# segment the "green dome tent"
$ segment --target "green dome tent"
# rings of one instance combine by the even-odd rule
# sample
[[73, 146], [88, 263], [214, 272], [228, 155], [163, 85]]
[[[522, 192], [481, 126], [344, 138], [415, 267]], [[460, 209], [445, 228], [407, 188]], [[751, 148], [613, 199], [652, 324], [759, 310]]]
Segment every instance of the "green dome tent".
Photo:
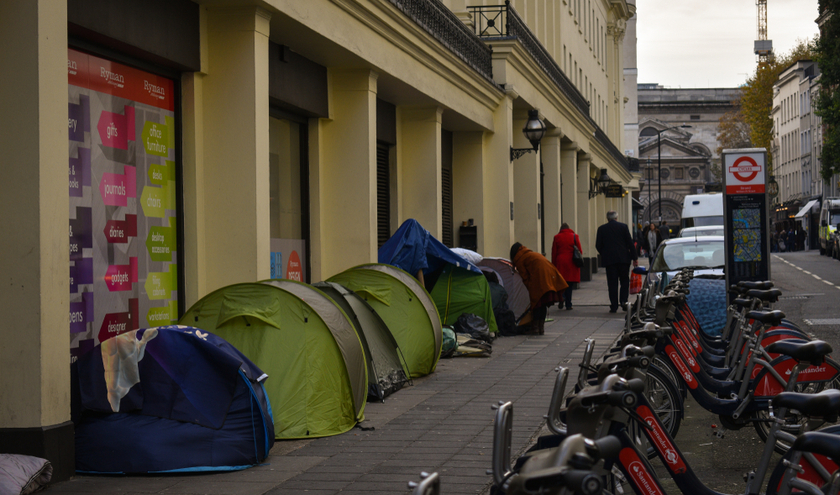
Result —
[[357, 294], [342, 285], [332, 282], [319, 282], [313, 285], [333, 299], [349, 317], [362, 341], [367, 359], [368, 373], [368, 398], [372, 400], [381, 400], [400, 389], [409, 380], [403, 368], [407, 368], [399, 346], [385, 323], [372, 307]]
[[360, 340], [347, 316], [328, 296], [311, 286], [288, 280], [274, 280], [264, 283], [245, 283], [226, 286], [207, 295], [197, 302], [185, 313], [179, 322], [211, 332], [227, 340], [272, 378], [265, 385], [273, 412], [276, 439], [308, 438], [335, 435], [348, 431], [363, 419], [367, 393], [367, 378], [364, 351]]
[[484, 275], [480, 273], [474, 273], [452, 264], [445, 264], [431, 292], [431, 296], [440, 315], [441, 321], [444, 325], [454, 325], [460, 316], [465, 313], [470, 313], [481, 317], [487, 322], [490, 333], [497, 333], [498, 329], [493, 310], [493, 306], [489, 283]]
[[442, 329], [439, 314], [430, 296], [417, 280], [406, 272], [391, 265], [381, 264], [365, 264], [347, 270], [328, 279], [328, 281], [340, 284], [357, 293], [372, 306], [387, 325], [403, 353], [407, 367], [406, 372], [412, 379], [427, 375], [433, 372], [440, 356], [442, 337]]

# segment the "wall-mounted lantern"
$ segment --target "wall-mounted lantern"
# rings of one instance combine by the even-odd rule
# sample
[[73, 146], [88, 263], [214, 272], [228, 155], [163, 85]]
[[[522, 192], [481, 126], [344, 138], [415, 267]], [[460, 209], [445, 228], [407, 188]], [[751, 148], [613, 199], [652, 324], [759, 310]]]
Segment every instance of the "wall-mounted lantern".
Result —
[[532, 148], [510, 148], [510, 158], [511, 162], [519, 158], [525, 154], [532, 151], [535, 152], [539, 150], [540, 142], [546, 131], [546, 124], [540, 119], [538, 110], [529, 110], [528, 113], [529, 118], [522, 132], [532, 145]]

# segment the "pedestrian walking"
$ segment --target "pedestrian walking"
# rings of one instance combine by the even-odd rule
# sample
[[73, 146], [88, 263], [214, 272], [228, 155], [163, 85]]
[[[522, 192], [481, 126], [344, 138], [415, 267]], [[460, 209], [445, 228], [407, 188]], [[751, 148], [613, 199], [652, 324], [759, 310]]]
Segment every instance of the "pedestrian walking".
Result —
[[629, 295], [629, 274], [631, 261], [634, 266], [638, 266], [637, 256], [633, 248], [632, 239], [627, 225], [617, 221], [617, 212], [610, 210], [607, 214], [607, 222], [598, 228], [596, 236], [596, 249], [601, 256], [602, 263], [605, 267], [610, 301], [610, 313], [615, 313], [620, 305], [627, 312], [627, 303]]
[[667, 220], [663, 220], [659, 228], [660, 234], [660, 236], [663, 241], [666, 240], [670, 239], [671, 235], [670, 228], [667, 224]]
[[511, 247], [510, 259], [522, 279], [524, 284], [528, 290], [530, 298], [530, 310], [532, 318], [531, 329], [524, 333], [532, 335], [536, 334], [543, 335], [545, 320], [548, 308], [555, 303], [563, 302], [563, 292], [567, 289], [568, 285], [553, 264], [541, 254], [533, 251], [517, 242]]
[[662, 239], [659, 231], [654, 224], [650, 223], [642, 238], [643, 246], [646, 251], [649, 262], [649, 267], [652, 267], [656, 251], [659, 245], [662, 241]]
[[637, 255], [637, 257], [642, 255], [643, 244], [643, 239], [644, 231], [640, 222], [634, 229], [634, 233], [633, 237]]
[[786, 244], [788, 247], [789, 251], [795, 251], [796, 249], [796, 233], [793, 227], [788, 231], [787, 236]]
[[555, 235], [553, 240], [551, 261], [568, 285], [564, 293], [564, 302], [566, 310], [572, 310], [572, 291], [576, 289], [580, 282], [580, 268], [574, 262], [574, 251], [576, 247], [578, 252], [582, 252], [582, 247], [580, 243], [579, 236], [571, 229], [567, 223], [563, 223], [559, 232]]

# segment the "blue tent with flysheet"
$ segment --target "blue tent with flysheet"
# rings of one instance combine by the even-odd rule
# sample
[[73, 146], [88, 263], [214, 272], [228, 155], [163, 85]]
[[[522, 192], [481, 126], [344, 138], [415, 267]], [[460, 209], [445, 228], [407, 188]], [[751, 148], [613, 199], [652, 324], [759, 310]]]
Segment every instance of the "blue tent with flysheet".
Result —
[[169, 326], [131, 331], [107, 340], [72, 363], [72, 414], [75, 430], [76, 471], [90, 473], [145, 473], [238, 470], [258, 464], [267, 456], [275, 438], [271, 409], [262, 382], [267, 378], [263, 372], [224, 339], [194, 327]]

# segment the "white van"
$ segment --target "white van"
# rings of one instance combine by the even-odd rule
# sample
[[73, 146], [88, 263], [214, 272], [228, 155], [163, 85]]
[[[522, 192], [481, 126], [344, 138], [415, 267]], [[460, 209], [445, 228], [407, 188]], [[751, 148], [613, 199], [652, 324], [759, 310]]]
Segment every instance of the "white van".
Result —
[[819, 243], [820, 254], [827, 254], [827, 249], [829, 242], [830, 235], [835, 232], [840, 221], [840, 198], [827, 198], [823, 200], [820, 212]]
[[681, 228], [705, 226], [724, 226], [723, 203], [723, 194], [719, 192], [717, 193], [707, 193], [688, 195], [685, 196], [683, 204], [681, 223]]

